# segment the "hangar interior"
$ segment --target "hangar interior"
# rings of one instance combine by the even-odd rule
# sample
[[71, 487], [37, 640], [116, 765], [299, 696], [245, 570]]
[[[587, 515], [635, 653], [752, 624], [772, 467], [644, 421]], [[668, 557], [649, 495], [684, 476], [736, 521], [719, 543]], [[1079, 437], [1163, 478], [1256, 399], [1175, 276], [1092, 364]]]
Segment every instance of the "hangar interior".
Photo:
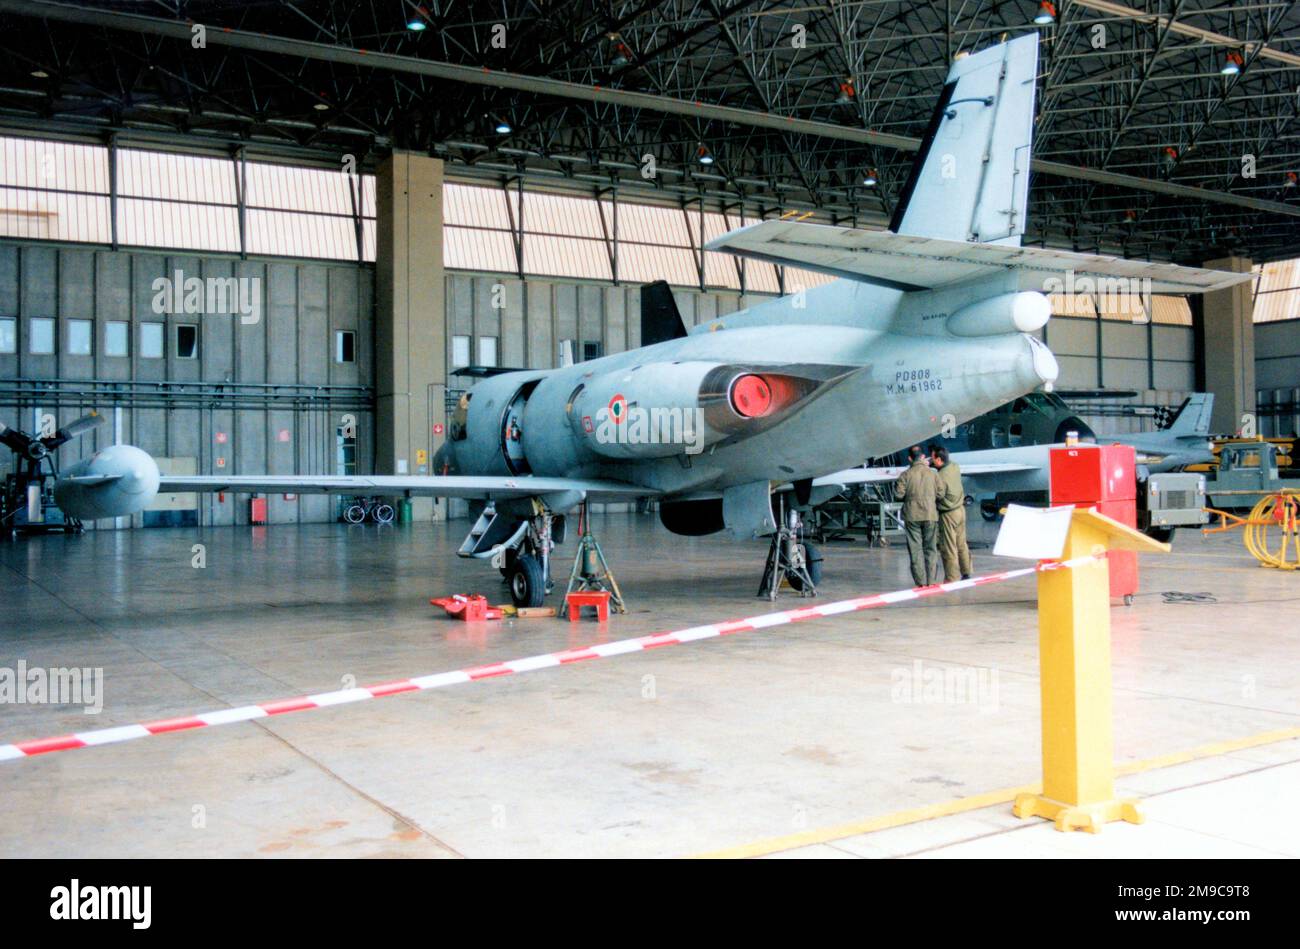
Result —
[[[460, 396], [501, 368], [554, 369], [640, 348], [643, 285], [666, 280], [687, 330], [831, 283], [830, 274], [705, 249], [735, 227], [782, 220], [882, 231], [899, 205], [949, 65], [1007, 35], [1041, 34], [1026, 245], [1251, 274], [1250, 280], [1200, 296], [1151, 295], [1137, 317], [1087, 292], [1051, 293], [1052, 319], [1036, 333], [1060, 363], [1055, 386], [1100, 438], [1156, 430], [1154, 412], [1205, 391], [1215, 396], [1210, 434], [1300, 435], [1299, 14], [1294, 4], [1086, 0], [920, 4], [878, 0], [798, 6], [765, 0], [471, 5], [446, 2], [185, 3], [130, 11], [118, 3], [0, 2], [0, 424], [27, 432], [57, 431], [93, 409], [108, 422], [57, 449], [64, 468], [120, 443], [152, 454], [165, 475], [433, 475]], [[1033, 589], [997, 586], [809, 627], [346, 711], [8, 765], [0, 776], [13, 810], [33, 818], [0, 830], [0, 853], [139, 856], [898, 855], [1086, 856], [1093, 841], [1029, 830], [987, 794], [1028, 783], [1037, 768], [1037, 677]], [[264, 514], [242, 492], [162, 492], [144, 511], [85, 521], [86, 535], [32, 537], [0, 548], [12, 595], [0, 663], [103, 668], [109, 698], [98, 726], [532, 655], [752, 613], [765, 544], [669, 535], [631, 500], [592, 503], [598, 535], [633, 609], [606, 627], [521, 619], [488, 626], [444, 622], [428, 598], [461, 591], [504, 597], [496, 572], [453, 556], [478, 511], [463, 499], [415, 497], [403, 525], [341, 525], [344, 495], [263, 491]], [[1152, 826], [1106, 831], [1112, 855], [1299, 855], [1300, 838], [1266, 826], [1283, 786], [1300, 772], [1300, 693], [1294, 632], [1271, 611], [1294, 600], [1295, 573], [1261, 570], [1232, 535], [1180, 531], [1171, 555], [1143, 560], [1143, 594], [1113, 615], [1117, 754], [1124, 791], [1158, 801]], [[908, 586], [905, 554], [854, 542], [825, 545], [825, 601]], [[899, 700], [899, 682], [952, 667], [993, 678], [994, 704]], [[80, 709], [7, 705], [0, 740], [79, 729]], [[996, 526], [970, 521], [977, 572], [994, 571]], [[203, 808], [217, 832], [192, 829], [192, 808]], [[0, 450], [0, 477], [16, 473], [20, 460]], [[573, 539], [556, 550], [560, 576], [573, 556]], [[1208, 807], [1223, 832], [1196, 827]]]

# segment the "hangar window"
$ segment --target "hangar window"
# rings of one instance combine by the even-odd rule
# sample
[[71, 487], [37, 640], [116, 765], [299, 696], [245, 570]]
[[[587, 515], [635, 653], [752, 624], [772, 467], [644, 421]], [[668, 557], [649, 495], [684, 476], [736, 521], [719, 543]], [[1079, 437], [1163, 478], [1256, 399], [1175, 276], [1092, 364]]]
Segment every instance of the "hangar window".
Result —
[[198, 326], [194, 324], [176, 324], [176, 357], [180, 359], [195, 359], [198, 355]]
[[495, 337], [485, 336], [478, 339], [478, 364], [482, 366], [491, 367], [497, 366], [498, 339]]
[[356, 359], [355, 354], [355, 345], [356, 335], [354, 331], [341, 330], [336, 332], [335, 362], [343, 364], [354, 363]]
[[336, 431], [336, 474], [344, 476], [356, 474], [356, 435], [349, 435], [344, 427], [338, 427]]
[[456, 335], [452, 337], [452, 354], [451, 359], [453, 368], [461, 368], [469, 365], [470, 361], [470, 337], [466, 335]]
[[0, 320], [0, 353], [12, 354], [16, 352], [16, 319], [12, 318], [4, 318]]
[[1255, 265], [1253, 321], [1257, 323], [1296, 319], [1300, 314], [1300, 258]]
[[92, 354], [93, 321], [80, 319], [68, 320], [68, 353], [72, 355], [87, 356]]
[[164, 354], [164, 324], [156, 322], [149, 322], [140, 324], [140, 358], [157, 359], [162, 358]]
[[55, 353], [55, 320], [50, 318], [33, 318], [30, 322], [30, 338], [29, 353], [38, 355], [51, 354]]
[[583, 343], [583, 360], [586, 361], [600, 358], [603, 354], [603, 344], [598, 341], [589, 341]]
[[110, 357], [125, 357], [129, 355], [129, 324], [124, 321], [110, 321], [105, 324], [104, 355]]

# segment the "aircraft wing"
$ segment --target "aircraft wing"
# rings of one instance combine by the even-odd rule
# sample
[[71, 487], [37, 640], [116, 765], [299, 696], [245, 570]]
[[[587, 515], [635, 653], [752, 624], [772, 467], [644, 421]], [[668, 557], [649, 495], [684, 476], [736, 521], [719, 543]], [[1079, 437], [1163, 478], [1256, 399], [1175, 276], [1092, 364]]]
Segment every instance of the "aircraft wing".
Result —
[[394, 496], [423, 496], [469, 498], [518, 498], [572, 491], [583, 492], [589, 500], [597, 502], [627, 500], [660, 494], [657, 490], [613, 480], [523, 476], [307, 476], [299, 475], [277, 476], [162, 476], [159, 493], [217, 492], [272, 494], [306, 494], [311, 493]]
[[1253, 275], [1041, 248], [937, 239], [801, 222], [777, 220], [757, 223], [730, 232], [705, 244], [707, 250], [724, 252], [783, 265], [793, 265], [839, 277], [907, 290], [932, 289], [1003, 271], [1018, 271], [1021, 289], [1048, 292], [1044, 285], [1053, 277], [1064, 285], [1079, 286], [1081, 281], [1150, 281], [1150, 291], [1157, 294], [1188, 294], [1218, 290], [1248, 279]]
[[[842, 470], [813, 480], [813, 487], [841, 486], [846, 487], [855, 484], [888, 482], [897, 480], [906, 470], [906, 466], [893, 467], [855, 468]], [[1039, 466], [1030, 464], [984, 462], [986, 463], [960, 464], [963, 477], [970, 476], [993, 475], [1037, 470]]]

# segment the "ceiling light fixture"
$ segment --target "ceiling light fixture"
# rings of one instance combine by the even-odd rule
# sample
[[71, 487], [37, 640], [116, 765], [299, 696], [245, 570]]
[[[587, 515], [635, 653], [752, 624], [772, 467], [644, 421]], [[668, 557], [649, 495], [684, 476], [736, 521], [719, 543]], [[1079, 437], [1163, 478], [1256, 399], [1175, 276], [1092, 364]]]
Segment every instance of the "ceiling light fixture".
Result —
[[1033, 21], [1037, 25], [1043, 26], [1053, 24], [1056, 19], [1056, 9], [1053, 3], [1048, 0], [1042, 0], [1039, 6], [1039, 10]]

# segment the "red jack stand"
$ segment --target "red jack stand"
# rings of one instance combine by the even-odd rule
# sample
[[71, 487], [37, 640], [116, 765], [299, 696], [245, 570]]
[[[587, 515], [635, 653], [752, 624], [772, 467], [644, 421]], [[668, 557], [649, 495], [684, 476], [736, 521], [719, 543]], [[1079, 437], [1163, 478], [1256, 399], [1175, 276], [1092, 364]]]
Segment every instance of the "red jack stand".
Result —
[[486, 598], [480, 595], [472, 595], [468, 596], [458, 594], [447, 597], [430, 599], [431, 605], [441, 606], [449, 616], [469, 622], [488, 620], [500, 620], [504, 613], [498, 608], [488, 606]]

